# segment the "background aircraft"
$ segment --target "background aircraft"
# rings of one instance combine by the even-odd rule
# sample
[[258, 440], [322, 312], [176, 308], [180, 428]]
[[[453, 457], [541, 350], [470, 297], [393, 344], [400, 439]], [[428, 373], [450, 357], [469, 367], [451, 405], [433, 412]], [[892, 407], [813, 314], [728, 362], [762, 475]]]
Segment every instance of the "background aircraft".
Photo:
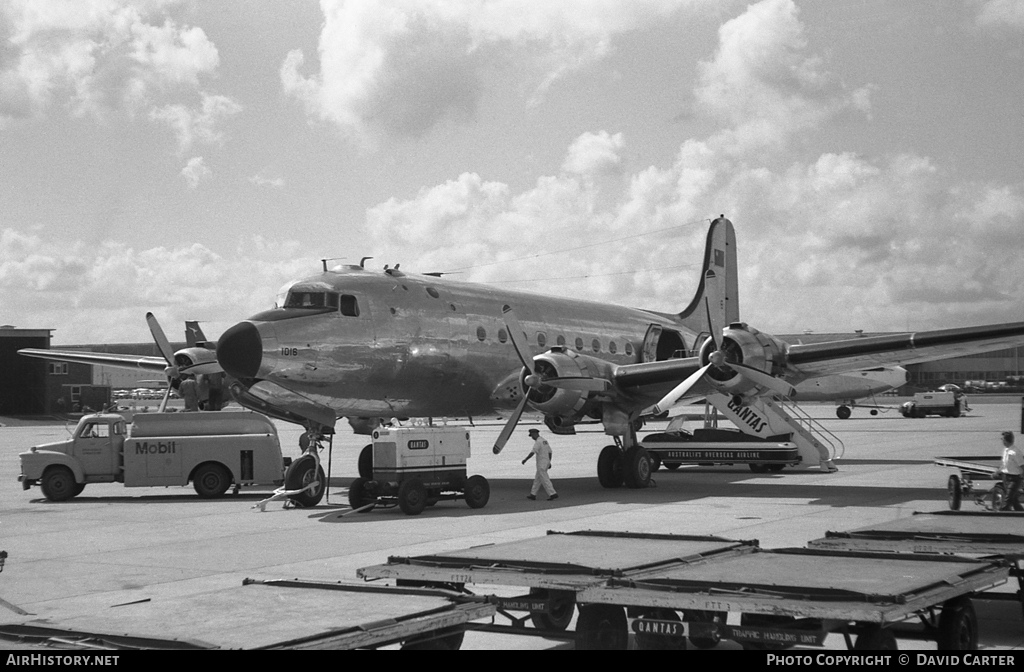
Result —
[[[227, 330], [218, 341], [215, 362], [210, 362], [208, 349], [194, 348], [172, 353], [161, 345], [164, 358], [132, 358], [139, 367], [161, 366], [170, 378], [185, 372], [227, 372], [233, 397], [247, 407], [332, 432], [336, 417], [363, 418], [480, 416], [513, 409], [494, 449], [500, 451], [528, 405], [543, 415], [551, 430], [570, 433], [579, 421], [598, 420], [616, 443], [602, 450], [598, 469], [622, 474], [625, 484], [642, 488], [649, 481], [649, 461], [635, 434], [645, 418], [692, 398], [717, 398], [736, 415], [739, 429], [754, 434], [772, 426], [761, 415], [772, 397], [799, 397], [796, 386], [813, 379], [1010, 347], [1024, 343], [1024, 323], [870, 337], [794, 346], [739, 321], [735, 233], [730, 221], [721, 216], [710, 224], [699, 286], [687, 307], [673, 314], [508, 290], [389, 269], [379, 273], [356, 266], [342, 266], [291, 284], [280, 307], [257, 314]], [[25, 355], [113, 365], [112, 357], [50, 351], [22, 351]], [[147, 316], [155, 339], [167, 343], [153, 317]]]

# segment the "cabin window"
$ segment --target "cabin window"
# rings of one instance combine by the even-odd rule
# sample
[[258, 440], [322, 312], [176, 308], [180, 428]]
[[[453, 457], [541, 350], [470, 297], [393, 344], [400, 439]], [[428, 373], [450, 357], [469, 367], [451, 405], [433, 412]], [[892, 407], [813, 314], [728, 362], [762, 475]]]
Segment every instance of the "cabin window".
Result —
[[566, 340], [563, 334], [556, 337], [556, 344], [559, 346], [565, 346], [566, 344]]
[[601, 344], [599, 340], [599, 339], [594, 338], [592, 342], [592, 348], [594, 352], [600, 352], [601, 348]]
[[476, 330], [476, 334], [479, 341], [483, 341], [487, 338], [487, 333], [485, 328], [479, 325]]
[[501, 343], [507, 342], [508, 336], [507, 332], [504, 328], [500, 328], [498, 332], [498, 338]]
[[340, 312], [346, 316], [358, 317], [360, 313], [356, 297], [351, 295], [340, 295]]
[[617, 346], [615, 341], [610, 341], [609, 346], [609, 351], [612, 355], [617, 353]]
[[542, 348], [546, 346], [546, 336], [543, 332], [538, 332], [536, 336], [537, 345]]
[[429, 296], [436, 299], [440, 297], [438, 292], [435, 288], [431, 287], [427, 287], [426, 290]]
[[633, 350], [632, 346], [630, 342], [625, 343], [625, 351], [626, 355], [630, 356], [633, 354]]
[[584, 347], [584, 344], [582, 338], [578, 337], [575, 340], [575, 346], [578, 351], [582, 351]]

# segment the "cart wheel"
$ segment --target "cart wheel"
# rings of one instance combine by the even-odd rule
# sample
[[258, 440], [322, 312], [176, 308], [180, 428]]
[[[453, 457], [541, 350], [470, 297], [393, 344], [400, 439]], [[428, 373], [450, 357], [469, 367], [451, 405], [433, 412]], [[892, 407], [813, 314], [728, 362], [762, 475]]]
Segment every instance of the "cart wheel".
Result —
[[[637, 650], [687, 650], [686, 639], [680, 636], [650, 635], [652, 634], [637, 633], [635, 637], [636, 646]], [[643, 613], [642, 618], [663, 621], [672, 621], [677, 622], [681, 620], [675, 611], [668, 609], [653, 609]]]
[[1005, 485], [1001, 482], [994, 485], [991, 491], [991, 511], [998, 511], [1002, 510], [1006, 503], [1007, 493]]
[[599, 481], [602, 487], [607, 488], [617, 488], [622, 486], [624, 482], [622, 453], [617, 446], [610, 445], [603, 448], [599, 456], [597, 467]]
[[955, 474], [949, 476], [947, 487], [947, 499], [949, 508], [954, 511], [960, 511], [962, 499], [961, 482], [959, 477]]
[[948, 601], [944, 604], [940, 615], [937, 642], [939, 650], [976, 650], [978, 633], [977, 618], [970, 598], [966, 596], [961, 596]]
[[775, 473], [780, 472], [784, 469], [786, 465], [782, 464], [772, 464], [766, 465], [769, 472]]
[[665, 462], [665, 467], [670, 471], [675, 471], [681, 467], [681, 463], [675, 462]]
[[358, 460], [358, 472], [360, 477], [367, 480], [372, 480], [373, 476], [373, 448], [372, 443], [364, 447], [361, 451]]
[[464, 495], [467, 505], [471, 508], [476, 509], [483, 508], [489, 500], [490, 490], [488, 481], [482, 476], [474, 475], [467, 479], [464, 489]]
[[769, 465], [758, 463], [749, 463], [749, 469], [754, 473], [762, 474], [764, 473], [768, 473], [769, 469]]
[[[376, 498], [370, 495], [368, 491], [367, 484], [370, 482], [363, 478], [354, 479], [349, 488], [348, 498], [350, 505], [353, 509], [358, 509], [374, 502]], [[374, 507], [362, 511], [365, 513], [371, 511]]]
[[873, 624], [868, 626], [858, 635], [854, 646], [854, 650], [898, 650], [898, 646], [896, 638], [891, 630]]
[[47, 468], [40, 483], [41, 489], [45, 497], [51, 501], [64, 501], [76, 496], [76, 481], [71, 470], [65, 466], [58, 465]]
[[561, 631], [565, 631], [570, 623], [575, 612], [575, 593], [571, 591], [562, 591], [531, 588], [530, 593], [531, 597], [548, 600], [548, 611], [531, 611], [531, 618], [535, 627], [539, 629]]
[[651, 475], [651, 464], [649, 456], [645, 448], [637, 445], [626, 450], [623, 457], [623, 475], [626, 486], [632, 489], [639, 489], [646, 488], [650, 485]]
[[[699, 610], [685, 612], [686, 621], [695, 622], [725, 624], [727, 615], [727, 612], [704, 611]], [[721, 634], [716, 631], [713, 635], [705, 636], [690, 636], [690, 642], [699, 649], [709, 649], [713, 648], [719, 644], [721, 640]]]
[[580, 606], [576, 629], [576, 648], [580, 650], [626, 650], [628, 643], [627, 621], [624, 610], [618, 606], [596, 604]]
[[193, 485], [196, 492], [201, 498], [211, 499], [220, 497], [225, 493], [232, 483], [231, 473], [221, 464], [212, 462], [200, 465], [193, 474]]
[[322, 468], [317, 466], [315, 458], [308, 454], [300, 457], [291, 464], [285, 474], [285, 489], [290, 490], [300, 490], [315, 480], [319, 482], [318, 486], [312, 490], [288, 497], [292, 502], [301, 507], [312, 507], [317, 505], [321, 500], [326, 489], [326, 478]]
[[649, 454], [650, 465], [650, 469], [651, 473], [657, 472], [660, 468], [662, 464], [662, 461], [659, 455], [656, 454], [652, 455]]
[[419, 515], [424, 509], [426, 505], [426, 489], [422, 482], [417, 479], [413, 478], [402, 483], [398, 492], [398, 500], [401, 510], [407, 515]]

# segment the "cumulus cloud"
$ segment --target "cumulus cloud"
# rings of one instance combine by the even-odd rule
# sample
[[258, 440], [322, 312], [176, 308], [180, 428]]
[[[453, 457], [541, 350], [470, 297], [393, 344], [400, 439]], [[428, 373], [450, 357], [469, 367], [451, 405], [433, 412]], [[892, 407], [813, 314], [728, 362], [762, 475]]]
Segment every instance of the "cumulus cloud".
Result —
[[1017, 260], [1024, 254], [1024, 240], [1014, 233], [1024, 226], [1024, 184], [961, 183], [930, 158], [911, 153], [870, 157], [838, 151], [803, 160], [765, 147], [784, 149], [798, 136], [865, 102], [832, 82], [823, 60], [809, 53], [795, 6], [787, 0], [764, 0], [721, 27], [716, 54], [701, 66], [697, 100], [722, 123], [716, 132], [683, 142], [671, 166], [651, 166], [625, 176], [625, 187], [613, 198], [601, 198], [609, 183], [584, 179], [587, 172], [618, 167], [625, 139], [605, 131], [582, 134], [567, 149], [561, 173], [539, 178], [534, 186], [519, 192], [470, 172], [404, 200], [392, 199], [369, 210], [366, 220], [379, 249], [388, 249], [387, 263], [402, 262], [411, 271], [461, 270], [463, 279], [675, 312], [688, 303], [698, 279], [708, 218], [724, 212], [738, 227], [742, 316], [753, 324], [778, 333], [798, 333], [804, 329], [829, 330], [927, 328], [1006, 321], [1019, 312], [1024, 293], [1024, 271]]
[[466, 120], [474, 115], [487, 69], [502, 68], [514, 62], [516, 73], [531, 78], [534, 101], [555, 81], [606, 55], [614, 36], [660, 20], [696, 0], [609, 0], [599, 3], [577, 0], [533, 4], [527, 12], [517, 0], [496, 0], [485, 3], [468, 0], [322, 0], [325, 22], [319, 41], [319, 71], [307, 75], [306, 57], [299, 49], [289, 53], [279, 72], [284, 90], [304, 103], [310, 115], [334, 124], [346, 132], [365, 138], [369, 132], [415, 138], [444, 119]]
[[0, 300], [5, 310], [5, 322], [28, 328], [55, 328], [55, 342], [63, 344], [93, 342], [143, 342], [151, 339], [143, 315], [153, 310], [172, 339], [185, 319], [202, 319], [208, 326], [208, 336], [213, 338], [234, 323], [258, 311], [272, 307], [276, 290], [287, 280], [311, 274], [320, 266], [315, 259], [302, 257], [303, 248], [298, 242], [275, 239], [272, 243], [259, 237], [243, 240], [231, 255], [219, 255], [201, 244], [135, 249], [114, 241], [98, 245], [72, 240], [51, 241], [39, 234], [26, 234], [3, 228], [0, 232]]
[[1024, 4], [1018, 0], [986, 0], [978, 4], [976, 21], [978, 25], [985, 28], [1010, 28], [1019, 30], [1024, 29]]
[[224, 133], [217, 129], [217, 124], [225, 118], [240, 112], [243, 108], [230, 98], [222, 95], [212, 95], [204, 92], [201, 96], [201, 101], [197, 109], [192, 109], [180, 104], [174, 104], [152, 109], [150, 113], [150, 119], [164, 122], [171, 126], [177, 137], [179, 154], [190, 150], [194, 143], [221, 145], [224, 140]]
[[64, 103], [76, 114], [100, 114], [106, 109], [122, 105], [132, 112], [147, 104], [155, 94], [198, 84], [200, 77], [214, 72], [220, 62], [217, 50], [200, 27], [180, 25], [165, 13], [177, 0], [150, 0], [144, 3], [127, 0], [9, 0], [0, 7], [0, 118], [18, 118], [39, 114], [55, 103]]
[[204, 163], [203, 157], [199, 156], [190, 159], [180, 173], [190, 188], [195, 189], [200, 182], [212, 176], [212, 172]]

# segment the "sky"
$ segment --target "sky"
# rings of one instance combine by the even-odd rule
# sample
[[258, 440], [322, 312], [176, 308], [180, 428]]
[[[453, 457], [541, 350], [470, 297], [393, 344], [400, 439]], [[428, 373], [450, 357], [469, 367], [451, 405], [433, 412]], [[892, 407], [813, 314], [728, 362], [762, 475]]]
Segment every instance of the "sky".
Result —
[[195, 1], [181, 0], [0, 0], [0, 325], [54, 329], [54, 344], [149, 341], [144, 314], [152, 310], [175, 341], [186, 319], [201, 320], [209, 338], [272, 304], [282, 284], [320, 272], [321, 262], [401, 265], [406, 272], [451, 272], [454, 279], [676, 313], [687, 305], [697, 284], [708, 221], [724, 213], [737, 227], [741, 319], [768, 333], [923, 330], [1024, 320], [1024, 0], [561, 0]]

